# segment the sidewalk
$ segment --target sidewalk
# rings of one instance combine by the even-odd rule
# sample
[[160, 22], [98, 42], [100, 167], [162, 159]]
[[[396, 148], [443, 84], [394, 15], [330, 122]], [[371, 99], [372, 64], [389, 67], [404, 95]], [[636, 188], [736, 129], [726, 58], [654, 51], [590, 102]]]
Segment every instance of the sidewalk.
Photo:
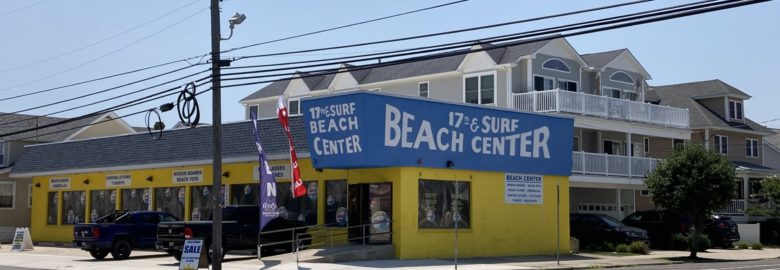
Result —
[[[101, 261], [93, 260], [86, 252], [74, 248], [37, 246], [31, 251], [11, 253], [8, 245], [4, 245], [0, 250], [0, 266], [10, 266], [40, 269], [60, 269], [64, 268], [93, 270], [116, 269], [120, 270], [155, 269], [178, 269], [175, 259], [163, 253], [143, 251], [134, 251], [129, 260], [115, 261], [109, 258]], [[460, 259], [458, 269], [573, 269], [606, 268], [628, 266], [677, 263], [667, 259], [672, 258], [686, 257], [689, 252], [673, 251], [653, 251], [650, 255], [614, 256], [602, 254], [582, 254], [561, 256], [561, 265], [557, 265], [555, 256], [521, 256]], [[255, 256], [227, 255], [222, 269], [322, 269], [326, 270], [337, 269], [453, 269], [453, 260], [387, 260], [363, 261], [333, 264], [329, 263], [313, 263], [303, 262], [296, 268], [295, 255], [288, 254], [267, 258], [259, 262]], [[707, 252], [699, 253], [700, 258], [723, 260], [755, 260], [776, 258], [780, 257], [780, 249], [750, 250], [731, 250], [713, 249]]]

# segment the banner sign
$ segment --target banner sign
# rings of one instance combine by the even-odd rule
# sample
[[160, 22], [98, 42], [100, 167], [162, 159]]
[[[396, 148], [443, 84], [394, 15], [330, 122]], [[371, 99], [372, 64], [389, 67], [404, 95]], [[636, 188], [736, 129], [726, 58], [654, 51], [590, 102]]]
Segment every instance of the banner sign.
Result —
[[32, 250], [33, 246], [30, 234], [29, 229], [25, 227], [26, 228], [17, 228], [15, 232], [12, 244], [11, 251], [15, 252], [27, 250]]
[[191, 169], [189, 170], [179, 170], [173, 171], [173, 184], [199, 183], [203, 182], [203, 169]]
[[404, 166], [459, 169], [571, 176], [573, 119], [556, 116], [527, 113], [481, 105], [459, 104], [428, 99], [412, 98], [373, 92], [362, 91], [345, 94], [303, 99], [302, 110], [312, 162], [315, 168], [333, 168], [337, 169]]
[[50, 186], [49, 184], [49, 189], [69, 189], [71, 184], [71, 178], [50, 178], [49, 180]]
[[182, 252], [179, 268], [181, 270], [194, 270], [203, 267], [208, 268], [208, 266], [205, 252], [206, 251], [202, 250], [203, 240], [195, 240], [189, 239], [185, 241], [185, 243]]
[[[281, 164], [283, 165], [275, 164], [277, 165], [272, 164], [268, 166], [270, 166], [270, 170], [271, 172], [277, 180], [280, 179], [290, 179], [291, 177], [291, 172], [290, 165], [288, 164]], [[259, 173], [259, 166], [254, 166], [253, 169], [253, 180], [259, 181], [260, 180]]]
[[127, 187], [131, 185], [132, 179], [131, 175], [129, 174], [121, 174], [117, 175], [106, 175], [106, 187]]
[[514, 174], [508, 173], [505, 176], [505, 203], [510, 204], [543, 204], [543, 185], [542, 176], [540, 175]]

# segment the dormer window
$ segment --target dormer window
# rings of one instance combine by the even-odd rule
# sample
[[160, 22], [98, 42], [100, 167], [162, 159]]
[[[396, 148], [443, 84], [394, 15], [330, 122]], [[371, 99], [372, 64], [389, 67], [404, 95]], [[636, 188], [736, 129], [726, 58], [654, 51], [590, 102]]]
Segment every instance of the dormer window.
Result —
[[249, 105], [249, 116], [246, 118], [250, 119], [252, 114], [259, 118], [258, 112], [259, 108], [259, 105]]
[[611, 75], [609, 79], [612, 81], [625, 83], [628, 84], [634, 85], [634, 81], [632, 77], [625, 72], [619, 71], [617, 71]]
[[299, 115], [300, 113], [300, 99], [290, 99], [289, 101], [288, 110], [288, 114], [291, 115]]
[[567, 65], [562, 61], [558, 59], [553, 58], [546, 61], [542, 64], [542, 67], [546, 69], [554, 70], [567, 73], [571, 72], [571, 70], [568, 65]]
[[729, 106], [729, 119], [738, 120], [743, 120], [743, 106], [742, 102], [729, 100], [728, 102]]

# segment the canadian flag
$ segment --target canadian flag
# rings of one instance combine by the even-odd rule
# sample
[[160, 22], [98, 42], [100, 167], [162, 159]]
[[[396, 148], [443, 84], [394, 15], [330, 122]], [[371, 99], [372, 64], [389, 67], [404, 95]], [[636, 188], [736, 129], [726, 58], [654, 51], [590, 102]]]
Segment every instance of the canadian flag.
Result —
[[296, 198], [307, 194], [307, 191], [301, 179], [296, 152], [295, 153], [294, 147], [293, 140], [291, 135], [289, 126], [288, 113], [287, 109], [285, 105], [286, 103], [283, 96], [280, 96], [277, 106], [277, 114], [280, 122], [288, 138], [289, 144], [291, 161], [292, 173], [292, 181], [291, 181], [293, 193], [293, 197]]

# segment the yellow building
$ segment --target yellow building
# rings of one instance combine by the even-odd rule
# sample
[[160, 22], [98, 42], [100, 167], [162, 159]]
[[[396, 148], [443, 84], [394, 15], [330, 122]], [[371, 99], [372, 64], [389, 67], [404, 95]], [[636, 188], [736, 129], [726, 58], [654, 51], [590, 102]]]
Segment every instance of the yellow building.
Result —
[[[261, 143], [271, 159], [271, 168], [277, 179], [278, 204], [281, 216], [304, 221], [332, 234], [347, 233], [360, 236], [360, 232], [345, 227], [367, 224], [368, 243], [393, 243], [397, 259], [452, 258], [457, 234], [458, 255], [462, 257], [497, 256], [529, 254], [555, 254], [558, 244], [566, 252], [569, 246], [568, 176], [571, 166], [571, 119], [360, 92], [302, 101], [303, 111], [312, 114], [291, 118], [291, 128], [297, 147], [302, 177], [309, 194], [296, 200], [290, 197], [290, 165], [286, 138], [276, 118], [258, 121]], [[170, 212], [185, 220], [208, 219], [211, 207], [210, 126], [166, 131], [160, 140], [153, 140], [148, 133], [30, 146], [14, 168], [13, 177], [33, 177], [33, 195], [31, 229], [33, 241], [72, 242], [72, 223], [87, 222], [112, 210], [160, 210]], [[258, 200], [257, 154], [250, 121], [223, 125], [224, 147], [223, 182], [227, 204], [256, 204]], [[447, 118], [460, 116], [480, 120], [471, 126], [457, 126]]]

